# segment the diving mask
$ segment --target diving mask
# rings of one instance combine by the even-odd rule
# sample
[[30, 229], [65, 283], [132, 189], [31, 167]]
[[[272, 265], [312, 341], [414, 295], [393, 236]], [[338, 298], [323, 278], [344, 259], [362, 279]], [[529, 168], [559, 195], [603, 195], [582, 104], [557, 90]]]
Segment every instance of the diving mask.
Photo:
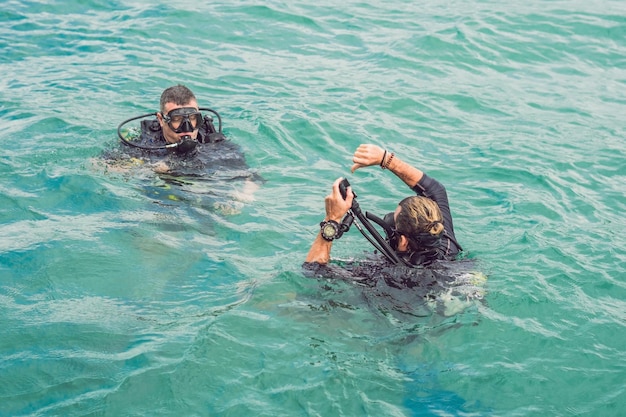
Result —
[[384, 226], [382, 225], [385, 231], [386, 235], [386, 239], [392, 248], [396, 249], [398, 245], [398, 239], [399, 235], [396, 228], [395, 220], [394, 215], [395, 217], [395, 212], [388, 212], [383, 218]]
[[163, 119], [175, 133], [181, 133], [192, 132], [200, 127], [202, 120], [202, 115], [196, 108], [188, 107], [181, 108], [175, 109], [163, 116]]

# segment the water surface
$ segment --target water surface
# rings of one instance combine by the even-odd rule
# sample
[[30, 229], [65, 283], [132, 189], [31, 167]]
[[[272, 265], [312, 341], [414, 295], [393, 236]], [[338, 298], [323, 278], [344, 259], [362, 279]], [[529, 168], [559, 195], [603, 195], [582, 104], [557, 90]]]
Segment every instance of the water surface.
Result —
[[[292, 2], [186, 2], [8, 1], [0, 15], [0, 111], [2, 151], [0, 159], [0, 375], [0, 416], [88, 415], [371, 416], [466, 415], [523, 416], [618, 416], [626, 413], [626, 287], [625, 212], [626, 6], [618, 1], [497, 2]], [[351, 154], [360, 143], [378, 143], [445, 183], [451, 201], [457, 238], [487, 278], [485, 301], [447, 315], [425, 310], [409, 314], [392, 299], [374, 297], [357, 284], [305, 278], [300, 267], [323, 217], [323, 198], [337, 176], [348, 176], [364, 208], [383, 215], [410, 191], [389, 173], [374, 168], [350, 174]], [[250, 199], [241, 197], [240, 184], [218, 177], [182, 189], [144, 168], [116, 173], [92, 162], [105, 150], [117, 146], [116, 125], [130, 116], [156, 111], [161, 90], [178, 82], [191, 87], [201, 104], [220, 111], [227, 136], [243, 147], [249, 166], [266, 180]], [[354, 229], [333, 247], [333, 256], [359, 259], [371, 248]]]

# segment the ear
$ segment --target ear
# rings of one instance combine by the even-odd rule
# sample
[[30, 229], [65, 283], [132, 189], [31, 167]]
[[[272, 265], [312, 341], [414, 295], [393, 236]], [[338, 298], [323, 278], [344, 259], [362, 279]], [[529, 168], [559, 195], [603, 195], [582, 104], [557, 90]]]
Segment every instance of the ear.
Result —
[[405, 235], [400, 235], [399, 241], [398, 242], [398, 246], [397, 250], [401, 252], [404, 252], [408, 250], [408, 240]]

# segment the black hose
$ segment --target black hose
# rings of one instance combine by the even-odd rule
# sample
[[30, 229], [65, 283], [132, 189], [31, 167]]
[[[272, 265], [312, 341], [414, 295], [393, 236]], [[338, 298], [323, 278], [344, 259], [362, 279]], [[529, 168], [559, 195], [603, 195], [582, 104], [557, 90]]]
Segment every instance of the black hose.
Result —
[[367, 240], [391, 262], [395, 265], [400, 265], [413, 266], [399, 257], [395, 251], [374, 227], [363, 213], [355, 199], [353, 199], [351, 210], [352, 213], [368, 231], [371, 235], [371, 237], [365, 234], [363, 230], [359, 228], [359, 230]]
[[152, 147], [148, 147], [133, 143], [125, 139], [121, 133], [121, 128], [129, 122], [151, 116], [155, 116], [158, 114], [156, 113], [150, 113], [130, 118], [124, 121], [118, 125], [117, 132], [118, 136], [122, 142], [130, 146], [146, 150], [151, 150], [166, 149], [166, 147], [164, 146]]
[[[151, 147], [133, 143], [124, 138], [121, 132], [122, 127], [128, 123], [132, 121], [145, 118], [151, 116], [157, 116], [157, 112], [153, 113], [150, 113], [130, 118], [124, 121], [118, 125], [117, 132], [118, 136], [122, 142], [132, 147], [147, 150], [159, 150], [166, 149], [178, 146], [178, 143]], [[212, 109], [208, 108], [199, 108], [200, 111], [207, 111], [214, 114], [218, 120], [218, 127], [217, 132], [222, 134], [222, 121], [221, 117], [218, 112]]]

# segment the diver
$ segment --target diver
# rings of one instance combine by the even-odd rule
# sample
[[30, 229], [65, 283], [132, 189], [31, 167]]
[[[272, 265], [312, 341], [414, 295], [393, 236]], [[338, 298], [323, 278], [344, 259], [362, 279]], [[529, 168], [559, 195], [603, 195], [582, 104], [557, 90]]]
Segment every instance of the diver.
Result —
[[[332, 288], [327, 280], [340, 280], [353, 283], [361, 290], [360, 295], [378, 311], [401, 322], [403, 317], [413, 322], [416, 317], [424, 317], [435, 313], [439, 316], [448, 317], [483, 302], [485, 294], [486, 275], [476, 268], [476, 260], [466, 257], [455, 236], [453, 222], [446, 190], [442, 184], [422, 171], [404, 162], [393, 153], [371, 144], [362, 144], [356, 150], [353, 156], [352, 172], [360, 168], [377, 165], [392, 172], [414, 191], [417, 195], [404, 198], [393, 211], [382, 218], [361, 209], [355, 193], [347, 180], [339, 178], [333, 184], [331, 193], [325, 197], [325, 217], [303, 265], [304, 276], [324, 280], [324, 288]], [[352, 226], [356, 227], [376, 250], [361, 259], [331, 259], [330, 255], [333, 242], [342, 237]], [[379, 228], [384, 231], [384, 236], [379, 233]]]
[[215, 110], [200, 107], [194, 93], [187, 87], [179, 84], [166, 88], [161, 94], [159, 111], [130, 118], [120, 123], [116, 131], [121, 144], [117, 147], [103, 151], [100, 159], [105, 165], [106, 172], [137, 173], [148, 170], [157, 174], [156, 182], [151, 182], [145, 186], [146, 193], [162, 204], [168, 204], [172, 201], [190, 201], [195, 205], [218, 210], [224, 213], [237, 213], [244, 202], [252, 201], [254, 193], [264, 181], [262, 177], [249, 167], [240, 146], [227, 138], [222, 132], [222, 119]]
[[[142, 165], [150, 167], [158, 174], [191, 175], [195, 176], [206, 174], [206, 169], [213, 173], [222, 168], [244, 170], [248, 169], [244, 156], [239, 146], [228, 140], [222, 132], [222, 119], [216, 111], [209, 108], [200, 108], [193, 91], [181, 84], [165, 88], [160, 97], [160, 111], [130, 118], [121, 123], [118, 127], [117, 133], [122, 145], [120, 149], [107, 151], [104, 156], [110, 166], [119, 167]], [[140, 131], [126, 126], [134, 120], [140, 120]], [[217, 118], [217, 128], [214, 123], [214, 117]]]
[[[416, 196], [407, 197], [401, 201], [394, 212], [388, 214], [382, 219], [368, 213], [364, 216], [356, 201], [356, 196], [345, 179], [339, 178], [333, 184], [331, 194], [325, 197], [325, 206], [326, 214], [320, 225], [320, 230], [308, 253], [305, 262], [305, 268], [314, 269], [316, 265], [325, 265], [329, 263], [331, 249], [334, 241], [340, 238], [350, 227], [355, 220], [368, 230], [373, 237], [368, 239], [387, 259], [387, 263], [408, 268], [419, 266], [426, 267], [438, 261], [454, 260], [462, 250], [455, 237], [453, 223], [446, 190], [442, 184], [418, 169], [404, 162], [393, 153], [371, 144], [362, 144], [356, 150], [353, 156], [352, 172], [360, 168], [378, 165], [384, 170], [391, 171], [415, 192]], [[374, 221], [385, 230], [386, 240], [382, 238], [372, 226], [370, 220]]]

